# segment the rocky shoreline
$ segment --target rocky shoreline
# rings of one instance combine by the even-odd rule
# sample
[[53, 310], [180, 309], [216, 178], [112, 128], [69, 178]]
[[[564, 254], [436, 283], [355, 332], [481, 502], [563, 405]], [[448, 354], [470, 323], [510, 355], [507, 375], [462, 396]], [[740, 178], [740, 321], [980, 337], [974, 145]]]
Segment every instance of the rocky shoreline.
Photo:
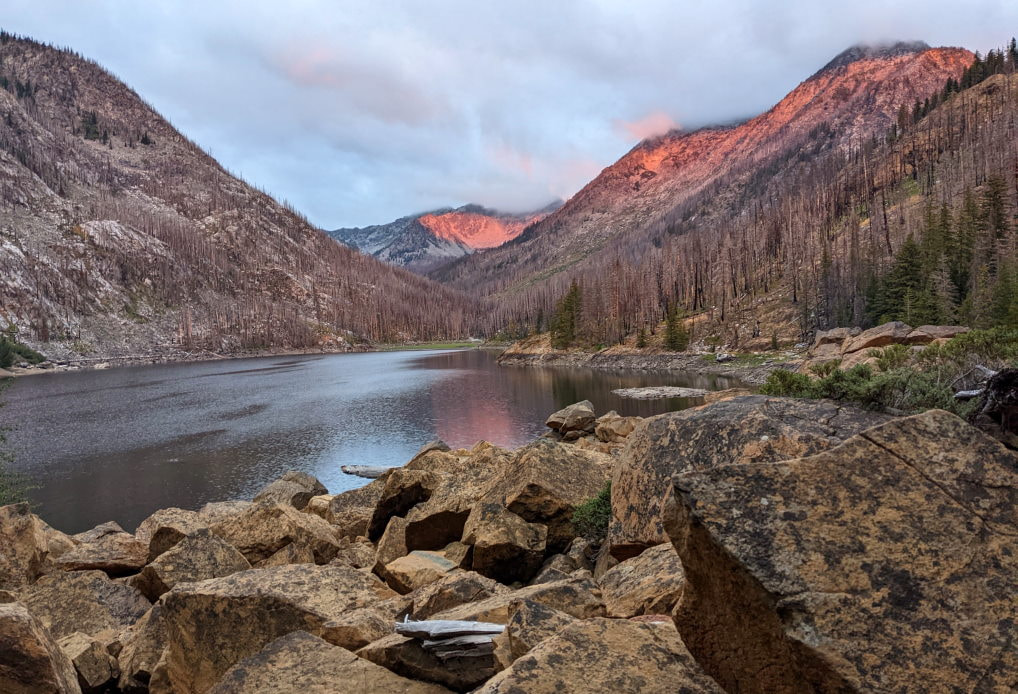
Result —
[[[514, 451], [481, 442], [466, 450], [430, 443], [408, 463], [355, 490], [332, 496], [310, 475], [293, 472], [267, 486], [252, 500], [157, 511], [130, 534], [111, 522], [72, 537], [54, 530], [22, 504], [0, 508], [0, 692], [148, 692], [152, 694], [372, 692], [719, 692], [914, 691], [1009, 691], [1018, 676], [1014, 603], [1018, 586], [1018, 455], [946, 411], [898, 418], [823, 401], [720, 395], [704, 406], [645, 419], [597, 413], [584, 401], [549, 416], [548, 434]], [[610, 516], [597, 534], [580, 535], [572, 516], [610, 483]], [[428, 641], [442, 627], [451, 638]]]
[[758, 385], [766, 381], [768, 374], [777, 369], [795, 369], [799, 362], [794, 359], [786, 360], [780, 359], [756, 365], [742, 365], [738, 363], [709, 361], [710, 354], [668, 353], [647, 354], [643, 353], [562, 351], [546, 352], [532, 352], [518, 349], [512, 346], [499, 355], [498, 364], [505, 366], [524, 366], [581, 367], [610, 370], [667, 371], [678, 371], [706, 375], [726, 376], [751, 385]]

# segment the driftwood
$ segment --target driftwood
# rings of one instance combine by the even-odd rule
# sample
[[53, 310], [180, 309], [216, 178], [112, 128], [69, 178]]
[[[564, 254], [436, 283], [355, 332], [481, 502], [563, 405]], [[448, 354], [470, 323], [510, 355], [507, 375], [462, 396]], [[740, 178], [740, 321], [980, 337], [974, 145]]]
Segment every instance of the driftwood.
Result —
[[344, 473], [370, 479], [376, 479], [387, 472], [392, 468], [380, 466], [354, 465], [342, 465], [340, 470]]
[[[396, 632], [402, 635], [420, 639], [422, 648], [450, 667], [458, 667], [480, 660], [479, 667], [490, 667], [494, 665], [493, 656], [495, 648], [492, 638], [505, 630], [504, 625], [480, 622], [452, 620], [398, 621], [395, 626]], [[478, 667], [472, 664], [468, 667]]]
[[971, 419], [974, 424], [1012, 448], [1018, 448], [1018, 368], [1002, 369], [989, 379], [981, 395], [981, 399]]
[[485, 635], [489, 637], [502, 633], [505, 629], [504, 625], [482, 622], [455, 620], [427, 620], [423, 621], [413, 621], [397, 622], [395, 626], [396, 632], [402, 635], [432, 641], [453, 639], [457, 637], [463, 637], [479, 635]]

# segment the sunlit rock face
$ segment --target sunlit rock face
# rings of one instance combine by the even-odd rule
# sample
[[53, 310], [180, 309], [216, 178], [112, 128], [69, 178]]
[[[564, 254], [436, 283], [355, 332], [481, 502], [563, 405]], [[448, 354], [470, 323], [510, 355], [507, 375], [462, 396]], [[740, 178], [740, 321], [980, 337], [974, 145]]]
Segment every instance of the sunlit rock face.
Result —
[[519, 236], [527, 227], [544, 218], [561, 203], [555, 203], [541, 210], [519, 214], [499, 212], [475, 205], [468, 205], [454, 209], [442, 209], [398, 219], [390, 223], [360, 228], [337, 229], [328, 233], [342, 243], [390, 263], [421, 272], [433, 270], [451, 261], [479, 250], [495, 248]]

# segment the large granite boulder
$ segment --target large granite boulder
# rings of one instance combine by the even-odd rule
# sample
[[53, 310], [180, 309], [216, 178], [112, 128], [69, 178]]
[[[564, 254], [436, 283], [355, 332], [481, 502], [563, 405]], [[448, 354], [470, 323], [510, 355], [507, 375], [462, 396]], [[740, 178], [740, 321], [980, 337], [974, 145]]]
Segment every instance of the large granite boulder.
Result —
[[324, 515], [324, 519], [334, 526], [338, 537], [353, 539], [360, 536], [365, 536], [376, 505], [381, 496], [385, 483], [385, 478], [377, 479], [362, 487], [335, 495], [329, 502], [328, 508]]
[[643, 694], [673, 694], [677, 692], [692, 694], [722, 694], [723, 690], [701, 670], [684, 646], [674, 627], [667, 622], [639, 623], [625, 620], [594, 619], [568, 624], [557, 634], [540, 643], [478, 689], [478, 694], [571, 694], [585, 694], [592, 691], [617, 692], [639, 692]]
[[386, 582], [397, 592], [404, 594], [437, 581], [451, 572], [457, 570], [457, 566], [437, 552], [416, 550], [387, 564], [385, 570]]
[[681, 562], [673, 546], [669, 543], [649, 548], [637, 556], [621, 562], [604, 573], [598, 581], [609, 617], [628, 618], [642, 615], [669, 614], [682, 596], [685, 580]]
[[911, 330], [904, 339], [904, 343], [910, 345], [923, 345], [932, 343], [938, 340], [943, 340], [950, 339], [959, 335], [969, 332], [971, 328], [960, 326], [922, 325]]
[[842, 344], [842, 353], [847, 354], [870, 348], [882, 347], [892, 344], [905, 342], [907, 337], [912, 331], [911, 327], [901, 321], [892, 321], [866, 330], [855, 336], [845, 340]]
[[163, 612], [169, 649], [167, 659], [168, 676], [176, 694], [198, 694], [208, 691], [232, 665], [254, 653], [279, 636], [298, 630], [320, 633], [325, 624], [352, 610], [371, 606], [396, 594], [370, 573], [342, 565], [289, 565], [265, 569], [255, 569], [195, 583], [181, 583], [162, 597]]
[[303, 510], [313, 497], [326, 494], [327, 490], [318, 479], [306, 473], [297, 471], [289, 471], [280, 478], [267, 485], [257, 493], [253, 500], [256, 503], [278, 503], [290, 505], [299, 510]]
[[211, 690], [211, 694], [250, 694], [256, 692], [271, 692], [275, 694], [331, 694], [342, 691], [363, 694], [440, 694], [449, 690], [433, 684], [406, 679], [304, 631], [296, 631], [273, 641], [257, 652], [233, 666]]
[[87, 693], [103, 691], [119, 674], [118, 662], [109, 654], [106, 643], [80, 632], [76, 632], [59, 640], [59, 646], [71, 661], [77, 675], [79, 685], [83, 692]]
[[326, 521], [314, 515], [302, 513], [291, 506], [280, 504], [255, 504], [236, 514], [228, 516], [210, 525], [212, 531], [238, 550], [252, 564], [265, 559], [292, 542], [308, 545], [312, 549], [316, 563], [326, 563], [336, 556], [339, 549], [339, 542], [334, 528]]
[[546, 421], [546, 426], [563, 435], [573, 432], [593, 433], [596, 417], [592, 402], [585, 400], [566, 407], [550, 415]]
[[1014, 620], [1018, 573], [1018, 457], [955, 416], [942, 411], [931, 411], [871, 428], [830, 450], [794, 460], [705, 468], [677, 476], [667, 509], [668, 529], [685, 569], [687, 585], [674, 619], [696, 660], [728, 691], [755, 692], [876, 691], [1009, 691], [1018, 671], [1018, 623]]
[[166, 647], [166, 634], [162, 616], [163, 608], [161, 603], [157, 603], [140, 619], [120, 636], [122, 648], [117, 658], [120, 670], [119, 683], [120, 690], [129, 694], [148, 691], [150, 681]]
[[179, 583], [198, 581], [224, 576], [251, 568], [250, 564], [238, 550], [207, 529], [193, 532], [145, 567], [132, 583], [152, 602]]
[[151, 562], [163, 553], [169, 550], [189, 534], [203, 528], [207, 528], [210, 522], [209, 517], [196, 511], [172, 507], [156, 511], [139, 524], [135, 532], [135, 538], [148, 547], [147, 561]]
[[30, 583], [47, 571], [52, 569], [53, 560], [74, 548], [74, 541], [69, 537], [51, 528], [31, 512], [27, 503], [0, 506], [0, 589], [12, 589]]
[[501, 594], [509, 593], [511, 589], [492, 579], [471, 571], [459, 571], [448, 574], [439, 580], [417, 589], [408, 596], [412, 599], [410, 614], [417, 620], [429, 619], [435, 614], [461, 605], [477, 602]]
[[532, 585], [506, 592], [500, 592], [488, 598], [459, 605], [433, 614], [430, 619], [463, 620], [507, 624], [510, 617], [510, 607], [514, 600], [527, 600], [545, 605], [579, 619], [586, 619], [605, 616], [605, 607], [599, 587], [590, 579], [583, 577], [573, 577], [559, 581]]
[[601, 441], [607, 443], [617, 443], [625, 440], [644, 419], [640, 417], [619, 415], [613, 410], [596, 419], [595, 428], [595, 435]]
[[811, 401], [755, 395], [743, 397], [650, 418], [630, 437], [616, 467], [612, 483], [612, 518], [607, 543], [613, 556], [621, 560], [637, 555], [647, 547], [667, 542], [661, 514], [661, 504], [669, 490], [672, 477], [677, 474], [735, 464], [771, 462], [809, 455], [832, 447], [859, 431], [887, 420], [888, 416], [841, 405], [830, 401]]
[[514, 599], [509, 605], [508, 613], [509, 617], [505, 632], [496, 639], [505, 641], [507, 656], [504, 656], [503, 669], [541, 643], [577, 621], [575, 617], [541, 603], [524, 599]]
[[472, 547], [472, 570], [506, 584], [530, 579], [540, 567], [544, 556], [548, 531], [545, 526], [528, 522], [497, 503], [478, 503], [471, 511], [464, 528], [463, 542]]
[[568, 444], [544, 439], [539, 439], [519, 450], [504, 472], [494, 482], [483, 498], [487, 501], [498, 502], [528, 522], [544, 524], [548, 529], [547, 545], [550, 552], [558, 552], [565, 548], [576, 535], [571, 520], [575, 507], [597, 495], [610, 477], [614, 459], [605, 454], [582, 450]]
[[75, 669], [71, 661], [40, 622], [24, 606], [16, 602], [0, 604], [0, 692], [15, 694], [81, 694]]
[[147, 563], [148, 547], [133, 535], [125, 532], [116, 522], [108, 522], [83, 533], [73, 536], [75, 547], [61, 554], [54, 562], [57, 567], [68, 571], [101, 570], [112, 576], [121, 576], [136, 572]]
[[393, 632], [393, 621], [391, 613], [376, 607], [366, 607], [347, 611], [322, 626], [320, 637], [332, 644], [346, 649], [350, 651], [354, 651]]
[[429, 499], [442, 480], [442, 475], [431, 470], [421, 469], [393, 468], [385, 477], [382, 492], [376, 503], [367, 530], [367, 535], [370, 540], [377, 541], [383, 533], [390, 519], [394, 516], [405, 516], [415, 506]]
[[102, 571], [77, 571], [49, 573], [19, 593], [20, 600], [58, 640], [77, 631], [110, 641], [122, 630], [138, 621], [150, 609], [151, 604], [137, 589], [111, 579]]

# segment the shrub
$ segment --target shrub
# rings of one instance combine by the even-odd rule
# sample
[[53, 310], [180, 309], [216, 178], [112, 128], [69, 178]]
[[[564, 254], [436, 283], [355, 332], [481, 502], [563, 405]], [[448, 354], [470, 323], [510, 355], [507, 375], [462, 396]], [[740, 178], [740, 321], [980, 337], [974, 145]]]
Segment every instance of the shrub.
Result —
[[880, 371], [886, 372], [903, 366], [908, 362], [911, 355], [910, 349], [905, 344], [892, 344], [880, 350], [876, 350], [872, 353], [877, 361], [877, 366]]
[[43, 355], [26, 345], [20, 343], [7, 336], [0, 336], [0, 368], [6, 368], [11, 366], [17, 361], [23, 360], [33, 364], [38, 364], [46, 359]]
[[600, 544], [605, 539], [611, 518], [611, 485], [609, 481], [598, 494], [577, 506], [574, 511], [572, 518], [572, 522], [577, 532], [591, 542]]

